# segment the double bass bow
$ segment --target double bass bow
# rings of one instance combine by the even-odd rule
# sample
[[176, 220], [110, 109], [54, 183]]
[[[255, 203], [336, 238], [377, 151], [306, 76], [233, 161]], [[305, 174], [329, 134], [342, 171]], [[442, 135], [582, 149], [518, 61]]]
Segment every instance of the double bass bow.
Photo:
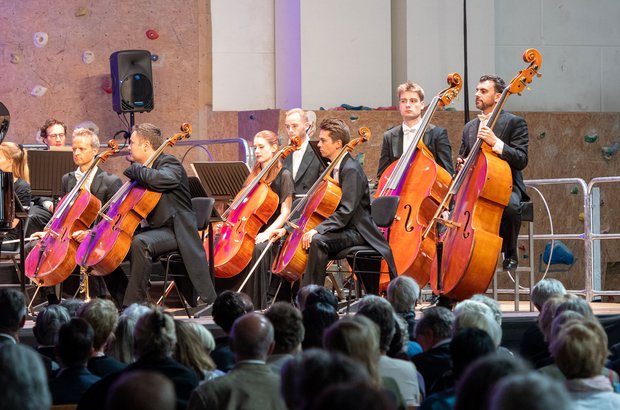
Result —
[[[81, 243], [77, 251], [76, 260], [79, 265], [91, 270], [91, 274], [98, 276], [104, 276], [115, 270], [121, 263], [129, 251], [133, 235], [135, 230], [142, 220], [146, 218], [155, 207], [163, 193], [150, 190], [131, 180], [126, 182], [112, 198], [99, 210], [100, 221], [91, 231], [90, 235]], [[175, 145], [178, 141], [191, 136], [192, 128], [190, 124], [184, 123], [181, 127], [181, 132], [175, 134], [158, 147], [143, 165], [150, 169], [166, 147]]]
[[360, 137], [352, 140], [342, 148], [337, 157], [326, 167], [321, 176], [313, 185], [307, 193], [306, 197], [296, 206], [290, 215], [296, 215], [298, 210], [302, 210], [297, 223], [287, 222], [293, 227], [293, 231], [288, 235], [279, 253], [272, 266], [273, 273], [291, 282], [298, 280], [304, 273], [308, 258], [308, 251], [302, 248], [302, 237], [304, 233], [313, 229], [324, 220], [334, 213], [340, 202], [342, 195], [341, 187], [330, 175], [335, 166], [340, 163], [345, 154], [352, 151], [359, 144], [367, 141], [371, 135], [370, 128], [363, 127], [358, 130]]
[[[271, 189], [264, 179], [270, 170], [280, 161], [301, 147], [301, 137], [295, 136], [290, 139], [290, 144], [277, 152], [256, 177], [241, 191], [237, 195], [232, 203], [222, 216], [224, 220], [220, 233], [219, 239], [214, 250], [214, 258], [215, 276], [219, 278], [229, 278], [238, 274], [248, 265], [251, 260], [257, 234], [261, 228], [275, 212], [279, 203], [278, 195]], [[205, 243], [205, 248], [209, 247]]]
[[[432, 99], [423, 117], [412, 142], [402, 156], [384, 171], [379, 181], [375, 197], [388, 196], [400, 196], [399, 205], [393, 222], [386, 238], [390, 245], [398, 272], [412, 277], [422, 288], [428, 283], [431, 266], [435, 253], [435, 239], [433, 232], [424, 239], [422, 235], [432, 218], [440, 203], [447, 193], [452, 177], [445, 169], [435, 163], [433, 155], [423, 142], [423, 138], [431, 118], [438, 107], [444, 107], [450, 104], [458, 95], [462, 87], [462, 80], [458, 73], [452, 73], [446, 78], [449, 86]], [[389, 275], [381, 274], [381, 284], [389, 282]], [[381, 273], [387, 271], [386, 261], [382, 261]]]
[[[438, 265], [442, 267], [440, 274], [443, 283], [438, 283], [438, 275], [431, 274], [431, 287], [436, 294], [444, 294], [453, 300], [462, 300], [486, 290], [493, 276], [498, 257], [502, 244], [502, 239], [498, 234], [503, 211], [509, 201], [512, 190], [512, 176], [510, 166], [503, 160], [482, 139], [478, 137], [464, 164], [454, 179], [448, 193], [440, 205], [431, 224], [426, 229], [425, 236], [429, 234], [434, 223], [442, 223], [448, 228], [440, 239], [443, 243], [443, 251], [441, 257], [437, 254], [434, 259], [432, 269], [436, 272]], [[524, 61], [530, 63], [528, 67], [518, 73], [504, 90], [495, 106], [487, 124], [492, 130], [509, 95], [522, 91], [538, 73], [543, 59], [537, 49], [527, 49], [523, 56]], [[439, 217], [454, 197], [454, 206], [447, 221], [443, 220]]]
[[119, 150], [116, 140], [111, 140], [107, 143], [110, 149], [96, 156], [93, 162], [72, 190], [61, 199], [52, 217], [44, 229], [45, 234], [28, 254], [25, 261], [25, 275], [39, 286], [53, 286], [65, 280], [73, 271], [77, 265], [75, 257], [79, 244], [73, 237], [73, 233], [80, 230], [87, 230], [95, 220], [101, 207], [101, 201], [85, 188], [85, 184], [92, 176], [99, 164], [104, 162]]

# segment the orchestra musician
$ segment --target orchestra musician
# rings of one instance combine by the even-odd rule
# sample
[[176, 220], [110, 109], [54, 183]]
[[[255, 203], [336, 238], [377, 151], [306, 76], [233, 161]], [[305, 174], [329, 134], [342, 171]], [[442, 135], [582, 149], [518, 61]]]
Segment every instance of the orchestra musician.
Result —
[[517, 241], [521, 223], [521, 202], [529, 200], [521, 171], [528, 165], [528, 145], [529, 137], [527, 124], [524, 119], [515, 115], [502, 110], [496, 122], [493, 130], [486, 126], [488, 119], [500, 98], [506, 86], [504, 80], [495, 75], [482, 75], [476, 88], [475, 97], [476, 106], [482, 113], [475, 119], [466, 124], [463, 131], [462, 141], [457, 160], [457, 167], [462, 166], [477, 138], [484, 140], [500, 158], [506, 161], [511, 168], [513, 184], [510, 200], [503, 213], [500, 228], [500, 235], [503, 239], [502, 250], [504, 255], [503, 266], [505, 270], [514, 271], [518, 265]]
[[[290, 214], [294, 189], [294, 184], [291, 171], [283, 166], [281, 159], [267, 174], [264, 180], [279, 198], [278, 208], [261, 229], [256, 237], [251, 261], [241, 273], [231, 278], [216, 278], [216, 287], [226, 289], [236, 289], [244, 280], [268, 244], [273, 231], [282, 227]], [[256, 309], [266, 309], [268, 304], [267, 297], [268, 286], [270, 282], [272, 262], [276, 252], [276, 248], [272, 247], [259, 263], [255, 271], [246, 284], [242, 291], [250, 296]], [[253, 142], [256, 162], [251, 172], [246, 179], [244, 187], [248, 185], [262, 170], [265, 165], [271, 161], [273, 157], [280, 149], [277, 135], [271, 131], [264, 130], [256, 134]]]
[[123, 302], [123, 306], [146, 301], [148, 283], [152, 270], [152, 260], [163, 254], [178, 250], [184, 260], [188, 275], [200, 299], [200, 303], [209, 304], [214, 301], [216, 294], [206, 261], [206, 255], [197, 230], [197, 224], [191, 201], [187, 175], [180, 161], [172, 155], [163, 154], [158, 157], [151, 168], [142, 165], [151, 157], [164, 141], [161, 130], [153, 124], [143, 123], [133, 127], [130, 139], [128, 159], [133, 162], [124, 172], [125, 176], [150, 190], [162, 193], [161, 199], [143, 222], [147, 229], [137, 233], [133, 236], [129, 252], [130, 272], [129, 284]]
[[[31, 199], [31, 190], [29, 176], [29, 170], [27, 160], [27, 151], [19, 144], [7, 141], [0, 143], [0, 171], [13, 173], [14, 191], [23, 207], [29, 207]], [[19, 221], [17, 218], [13, 222], [12, 229], [5, 234], [4, 237], [0, 237], [0, 241], [5, 241], [19, 239], [19, 230], [16, 228]], [[2, 251], [15, 251], [20, 244], [16, 243], [10, 244], [2, 244]]]
[[[71, 144], [73, 153], [73, 160], [78, 169], [63, 175], [61, 182], [61, 197], [63, 197], [73, 189], [77, 183], [94, 162], [100, 146], [100, 142], [96, 133], [89, 129], [78, 128], [73, 131]], [[107, 289], [114, 302], [121, 307], [127, 283], [126, 275], [120, 267], [105, 277], [93, 276], [89, 277], [89, 295], [93, 297], [104, 296]], [[103, 204], [109, 201], [122, 185], [121, 179], [115, 175], [106, 172], [97, 166], [90, 177], [85, 183], [84, 188], [93, 194]], [[42, 294], [46, 296], [50, 304], [58, 303], [56, 295], [48, 288], [42, 288]], [[78, 230], [73, 233], [73, 238], [80, 243], [87, 237], [90, 231]], [[33, 233], [32, 236], [42, 238], [46, 233], [42, 231]], [[65, 285], [75, 288], [77, 284], [70, 282]], [[26, 249], [32, 248], [32, 243]]]
[[[384, 133], [377, 175], [378, 180], [388, 166], [401, 157], [413, 140], [422, 119], [422, 112], [424, 108], [424, 90], [417, 84], [409, 81], [398, 86], [396, 91], [399, 99], [399, 109], [402, 119], [402, 124], [394, 127]], [[452, 151], [447, 132], [445, 128], [429, 124], [423, 138], [423, 142], [433, 155], [435, 162], [447, 171], [450, 175], [454, 175], [454, 169], [452, 159]]]
[[[32, 198], [33, 204], [29, 211], [29, 221], [26, 236], [32, 236], [33, 233], [43, 231], [49, 221], [52, 217], [54, 210], [53, 198], [36, 196]], [[45, 123], [40, 129], [40, 137], [42, 141], [49, 149], [53, 149], [64, 146], [66, 142], [67, 127], [63, 122], [56, 119], [50, 118]]]
[[[391, 272], [396, 274], [396, 269], [390, 248], [385, 238], [371, 218], [368, 180], [359, 162], [348, 153], [342, 157], [341, 163], [335, 166], [332, 177], [340, 186], [342, 190], [341, 199], [334, 213], [328, 217], [314, 228], [304, 234], [302, 238], [302, 248], [308, 251], [308, 262], [303, 276], [301, 285], [316, 284], [323, 285], [329, 260], [342, 250], [351, 246], [368, 244], [380, 253], [385, 259]], [[350, 141], [350, 134], [348, 126], [342, 121], [338, 119], [324, 119], [320, 125], [319, 142], [318, 146], [322, 156], [332, 161], [336, 159], [343, 148]], [[281, 237], [287, 232], [283, 227], [274, 231], [273, 237]]]

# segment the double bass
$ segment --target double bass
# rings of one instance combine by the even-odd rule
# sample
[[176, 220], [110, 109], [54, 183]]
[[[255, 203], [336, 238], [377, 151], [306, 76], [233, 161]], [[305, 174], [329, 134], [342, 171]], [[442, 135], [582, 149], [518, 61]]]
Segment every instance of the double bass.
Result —
[[110, 149], [96, 156], [93, 162], [72, 190], [61, 199], [52, 217], [44, 229], [45, 235], [40, 239], [27, 256], [25, 262], [25, 275], [39, 286], [53, 286], [65, 280], [73, 271], [77, 265], [75, 257], [79, 244], [73, 237], [73, 233], [82, 230], [87, 230], [95, 220], [101, 207], [101, 201], [85, 188], [85, 184], [92, 176], [98, 166], [120, 150], [115, 140], [111, 140], [107, 143]]
[[360, 137], [352, 140], [342, 148], [337, 157], [326, 167], [321, 176], [313, 185], [307, 193], [306, 197], [296, 206], [290, 215], [295, 215], [301, 209], [300, 217], [295, 224], [288, 222], [294, 229], [287, 237], [277, 257], [272, 266], [273, 273], [291, 282], [299, 280], [305, 271], [308, 258], [308, 251], [302, 248], [302, 238], [303, 234], [313, 229], [324, 220], [334, 213], [340, 202], [342, 195], [341, 188], [330, 175], [335, 166], [340, 163], [345, 154], [352, 151], [359, 144], [367, 141], [371, 137], [370, 128], [363, 127], [358, 130]]
[[[423, 142], [423, 138], [431, 118], [438, 107], [445, 107], [455, 99], [462, 87], [462, 80], [458, 73], [452, 73], [446, 78], [449, 86], [432, 99], [423, 117], [411, 144], [399, 159], [391, 164], [381, 175], [375, 197], [400, 196], [399, 205], [393, 222], [386, 238], [390, 244], [398, 272], [411, 277], [423, 288], [428, 282], [432, 263], [435, 253], [435, 239], [433, 231], [423, 239], [423, 234], [430, 222], [440, 203], [447, 193], [452, 179], [451, 175], [434, 161], [433, 155]], [[381, 284], [389, 282], [389, 275], [381, 274]], [[382, 261], [381, 273], [387, 271], [386, 261]]]
[[[115, 270], [121, 263], [129, 251], [134, 232], [142, 220], [146, 218], [155, 207], [163, 193], [153, 191], [130, 180], [125, 183], [119, 190], [101, 209], [98, 214], [101, 218], [100, 222], [92, 229], [90, 234], [80, 245], [76, 254], [76, 261], [79, 265], [91, 270], [91, 274], [98, 276], [104, 276]], [[181, 132], [175, 134], [164, 142], [147, 160], [143, 166], [152, 167], [156, 160], [163, 152], [166, 147], [173, 146], [179, 141], [191, 136], [192, 128], [190, 124], [184, 123], [181, 127]]]
[[[301, 139], [297, 137], [292, 137], [289, 145], [283, 148], [270, 160], [256, 177], [241, 191], [237, 195], [232, 203], [222, 216], [224, 221], [220, 231], [220, 236], [214, 250], [214, 258], [215, 276], [219, 278], [230, 278], [240, 273], [249, 263], [252, 257], [256, 236], [261, 228], [271, 217], [277, 209], [279, 202], [278, 196], [269, 186], [264, 179], [268, 172], [280, 161], [301, 147]], [[205, 243], [206, 253], [209, 254], [207, 242]]]
[[[431, 274], [431, 287], [436, 294], [443, 294], [454, 300], [462, 300], [486, 290], [493, 276], [503, 239], [498, 235], [503, 211], [509, 201], [512, 190], [512, 176], [510, 166], [495, 153], [482, 139], [478, 138], [464, 164], [454, 179], [447, 195], [440, 205], [432, 221], [444, 223], [447, 229], [440, 239], [443, 243], [442, 256], [436, 255], [433, 261], [432, 270], [436, 273], [439, 263], [442, 283], [438, 283], [437, 275]], [[527, 49], [523, 56], [524, 61], [530, 63], [529, 67], [520, 71], [503, 91], [486, 125], [492, 130], [509, 95], [522, 92], [537, 74], [543, 59], [537, 49]], [[447, 208], [453, 197], [454, 205], [447, 222], [438, 217]], [[425, 230], [425, 235], [429, 234], [433, 224]]]

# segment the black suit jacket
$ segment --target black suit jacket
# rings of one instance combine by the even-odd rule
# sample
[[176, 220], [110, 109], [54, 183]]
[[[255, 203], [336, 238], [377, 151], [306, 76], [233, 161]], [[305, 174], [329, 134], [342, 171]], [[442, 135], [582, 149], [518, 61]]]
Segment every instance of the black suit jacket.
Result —
[[[114, 194], [121, 188], [122, 182], [120, 178], [114, 175], [104, 171], [100, 168], [98, 168], [91, 184], [90, 192], [101, 201], [102, 205], [109, 201]], [[74, 188], [77, 182], [77, 179], [75, 175], [75, 171], [63, 175], [61, 183], [61, 196], [65, 195]]]
[[[452, 151], [446, 129], [429, 123], [423, 138], [424, 143], [434, 156], [435, 162], [451, 174], [454, 175], [454, 169], [452, 159]], [[377, 175], [378, 180], [388, 166], [400, 158], [403, 153], [404, 136], [402, 124], [392, 128], [384, 133]]]
[[430, 394], [440, 391], [433, 388], [433, 387], [443, 374], [452, 369], [452, 361], [450, 351], [450, 342], [439, 345], [415, 356], [411, 359], [419, 373], [424, 377], [427, 398]]
[[339, 168], [339, 181], [342, 191], [342, 196], [336, 211], [314, 229], [319, 233], [336, 232], [348, 227], [354, 227], [369, 245], [381, 254], [386, 261], [391, 272], [397, 274], [395, 264], [391, 250], [385, 238], [371, 218], [369, 187], [367, 177], [359, 163], [347, 153], [341, 162]]
[[[320, 160], [308, 144], [304, 153], [297, 173], [294, 179], [295, 194], [298, 195], [306, 194], [311, 187], [320, 177], [324, 169]], [[288, 169], [293, 173], [292, 154], [286, 157], [284, 161], [284, 167]]]
[[[499, 157], [508, 163], [511, 169], [513, 182], [513, 191], [520, 191], [523, 202], [529, 200], [521, 171], [527, 166], [528, 160], [528, 147], [529, 139], [528, 126], [524, 119], [508, 112], [502, 110], [493, 128], [495, 135], [505, 143], [501, 156]], [[480, 120], [476, 118], [465, 125], [463, 132], [461, 146], [459, 152], [459, 156], [463, 158], [467, 157], [472, 147], [476, 141]]]

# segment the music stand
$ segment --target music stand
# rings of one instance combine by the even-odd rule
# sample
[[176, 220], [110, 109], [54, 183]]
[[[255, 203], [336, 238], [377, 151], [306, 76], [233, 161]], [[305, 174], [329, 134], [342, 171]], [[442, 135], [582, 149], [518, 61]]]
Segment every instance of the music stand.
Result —
[[240, 161], [224, 161], [222, 162], [193, 162], [191, 166], [208, 196], [213, 198], [217, 201], [228, 201], [234, 198], [241, 189], [246, 179], [250, 172], [246, 164]]
[[32, 150], [28, 152], [28, 163], [30, 171], [31, 189], [33, 196], [47, 196], [56, 199], [60, 196], [61, 190], [61, 183], [63, 175], [76, 169], [73, 159], [73, 155], [71, 151], [59, 150]]

